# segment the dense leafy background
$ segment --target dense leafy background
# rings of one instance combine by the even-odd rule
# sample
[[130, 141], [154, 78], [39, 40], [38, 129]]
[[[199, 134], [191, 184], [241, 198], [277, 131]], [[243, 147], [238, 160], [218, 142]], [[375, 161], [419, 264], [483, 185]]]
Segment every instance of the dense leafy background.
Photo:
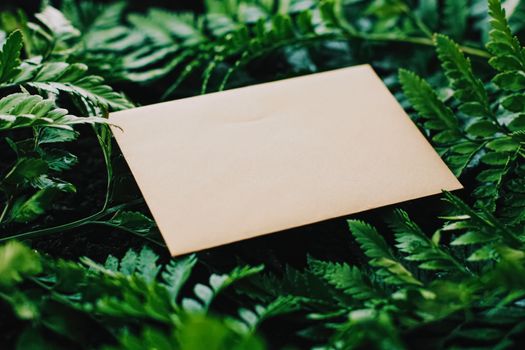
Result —
[[[171, 3], [110, 1], [102, 2], [67, 0], [0, 4], [0, 240], [0, 341], [4, 348], [34, 349], [224, 349], [311, 348], [317, 349], [514, 348], [524, 340], [525, 252], [525, 152], [525, 51], [520, 43], [525, 27], [525, 2], [517, 0], [420, 0], [239, 0]], [[331, 221], [202, 252], [178, 259], [171, 259], [105, 122], [109, 111], [358, 64], [370, 62], [463, 184], [466, 190]]]

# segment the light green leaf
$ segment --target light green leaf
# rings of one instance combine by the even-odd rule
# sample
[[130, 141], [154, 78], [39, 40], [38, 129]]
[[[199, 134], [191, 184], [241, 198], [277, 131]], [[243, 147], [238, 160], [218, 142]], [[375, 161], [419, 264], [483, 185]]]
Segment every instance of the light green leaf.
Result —
[[38, 190], [37, 192], [27, 199], [23, 197], [19, 198], [14, 204], [10, 214], [10, 217], [14, 222], [25, 223], [32, 221], [44, 213], [52, 203], [59, 189], [49, 187]]
[[162, 274], [164, 284], [170, 293], [171, 297], [174, 302], [176, 301], [179, 294], [180, 290], [185, 283], [189, 277], [193, 268], [197, 261], [196, 256], [193, 254], [178, 260], [173, 259], [166, 267], [166, 270]]
[[156, 226], [154, 221], [140, 212], [121, 211], [111, 219], [108, 223], [112, 225], [116, 226], [122, 229], [134, 232], [141, 234], [146, 234], [150, 233], [152, 229]]
[[0, 84], [9, 82], [19, 74], [20, 70], [20, 55], [23, 43], [21, 31], [16, 30], [10, 34], [4, 44], [2, 49], [0, 51]]
[[27, 276], [32, 276], [36, 275], [42, 271], [42, 265], [39, 256], [32, 250], [26, 246], [13, 240], [0, 247], [0, 289], [13, 286], [20, 282]]
[[399, 79], [402, 85], [405, 94], [411, 103], [421, 116], [428, 119], [435, 119], [442, 123], [442, 129], [451, 130], [459, 130], [458, 122], [451, 109], [446, 106], [439, 98], [432, 88], [428, 83], [412, 72], [400, 68], [399, 73]]

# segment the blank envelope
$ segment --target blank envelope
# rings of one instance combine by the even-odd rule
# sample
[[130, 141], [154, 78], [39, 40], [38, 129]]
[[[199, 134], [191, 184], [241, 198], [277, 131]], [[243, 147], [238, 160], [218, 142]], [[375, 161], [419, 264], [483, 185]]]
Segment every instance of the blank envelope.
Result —
[[460, 184], [369, 65], [353, 67], [142, 107], [110, 114], [114, 135], [125, 157], [172, 255], [178, 255], [307, 224], [459, 188]]

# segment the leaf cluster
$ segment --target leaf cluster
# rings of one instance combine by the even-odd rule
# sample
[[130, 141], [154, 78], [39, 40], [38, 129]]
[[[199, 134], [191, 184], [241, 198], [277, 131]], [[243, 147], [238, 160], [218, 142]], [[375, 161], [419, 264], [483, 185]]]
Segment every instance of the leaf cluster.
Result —
[[434, 36], [437, 52], [452, 93], [452, 101], [444, 101], [430, 85], [414, 73], [406, 70], [400, 70], [399, 78], [406, 96], [420, 116], [421, 125], [428, 131], [438, 151], [453, 170], [457, 176], [475, 172], [478, 183], [473, 193], [477, 201], [476, 206], [504, 216], [506, 221], [514, 225], [519, 225], [524, 218], [523, 192], [515, 183], [524, 165], [523, 145], [524, 107], [522, 103], [523, 89], [519, 82], [523, 67], [523, 49], [517, 38], [512, 35], [503, 10], [498, 1], [489, 1], [491, 19], [490, 24], [489, 40], [486, 45], [490, 53], [488, 62], [497, 72], [492, 78], [490, 84], [485, 84], [475, 74], [470, 61], [461, 51], [458, 45], [447, 36], [440, 34]]
[[[325, 261], [309, 257], [306, 270], [285, 266], [280, 273], [262, 273], [262, 267], [239, 266], [226, 273], [218, 272], [200, 276], [194, 254], [162, 265], [152, 249], [130, 250], [120, 259], [109, 255], [104, 265], [82, 257], [79, 264], [50, 258], [12, 241], [0, 247], [0, 300], [21, 326], [14, 346], [50, 348], [165, 349], [261, 349], [265, 346], [257, 335], [269, 322], [283, 316], [290, 333], [318, 349], [496, 348], [504, 349], [518, 346], [524, 335], [525, 222], [525, 52], [518, 38], [523, 34], [524, 2], [461, 0], [428, 1], [404, 0], [345, 1], [207, 0], [205, 13], [174, 12], [156, 8], [144, 13], [130, 12], [125, 1], [103, 4], [89, 1], [62, 0], [60, 10], [47, 4], [30, 19], [20, 13], [2, 13], [0, 25], [0, 99], [0, 131], [12, 156], [0, 174], [0, 199], [5, 203], [0, 217], [0, 240], [34, 238], [92, 225], [120, 230], [157, 245], [154, 220], [132, 207], [142, 200], [120, 200], [115, 193], [119, 179], [110, 133], [103, 118], [108, 111], [132, 107], [131, 101], [106, 84], [131, 84], [136, 91], [154, 94], [154, 100], [196, 94], [363, 62], [371, 62], [434, 145], [447, 164], [466, 185], [464, 199], [445, 192], [446, 211], [431, 231], [421, 227], [404, 210], [395, 210], [388, 222], [388, 233], [358, 219], [348, 220], [349, 231], [362, 252], [363, 265], [341, 260]], [[76, 187], [63, 176], [78, 160], [63, 144], [77, 140], [79, 123], [92, 128], [106, 168], [107, 187], [102, 208], [73, 222], [48, 226], [40, 221], [62, 195], [74, 195]], [[473, 44], [481, 39], [486, 49]]]
[[[75, 141], [80, 134], [74, 129], [78, 125], [92, 125], [106, 159], [105, 160], [108, 171], [108, 192], [102, 213], [109, 204], [112, 169], [110, 162], [111, 144], [105, 141], [109, 135], [105, 116], [108, 110], [120, 110], [134, 105], [123, 96], [104, 84], [103, 78], [89, 73], [86, 64], [68, 62], [69, 58], [63, 51], [64, 43], [81, 34], [59, 11], [51, 6], [45, 6], [41, 12], [35, 15], [38, 23], [25, 22], [21, 29], [15, 29], [5, 38], [0, 53], [0, 131], [3, 145], [13, 161], [3, 164], [0, 170], [0, 200], [4, 201], [0, 214], [1, 241], [14, 236], [28, 238], [36, 234], [20, 231], [20, 224], [27, 224], [40, 218], [51, 209], [58, 198], [76, 193], [76, 186], [60, 177], [78, 163], [78, 158], [64, 147], [64, 143]], [[79, 117], [58, 106], [62, 104], [67, 105], [83, 116]], [[98, 216], [90, 218], [89, 222], [99, 220]], [[127, 226], [122, 221], [117, 226]], [[69, 225], [73, 228], [79, 225]], [[19, 92], [9, 93], [14, 90]]]
[[[46, 349], [94, 348], [115, 349], [135, 349], [150, 348], [173, 349], [202, 349], [203, 341], [209, 348], [222, 349], [265, 349], [264, 343], [254, 333], [258, 325], [265, 319], [288, 312], [292, 308], [285, 306], [292, 301], [279, 298], [265, 307], [257, 304], [255, 312], [245, 309], [239, 309], [239, 315], [218, 315], [212, 312], [213, 299], [237, 282], [261, 271], [263, 267], [239, 267], [224, 275], [210, 274], [209, 286], [198, 283], [192, 288], [198, 299], [185, 298], [181, 291], [186, 285], [196, 262], [194, 254], [178, 260], [172, 260], [166, 265], [158, 265], [158, 255], [146, 247], [138, 253], [130, 249], [121, 260], [110, 255], [104, 264], [99, 264], [87, 258], [81, 258], [81, 264], [52, 259], [41, 255], [16, 242], [10, 242], [0, 247], [0, 299], [11, 307], [12, 312], [21, 320], [20, 326], [23, 330], [14, 348], [21, 349], [37, 345]], [[198, 312], [193, 312], [195, 305], [199, 305]], [[88, 336], [87, 329], [95, 336]]]

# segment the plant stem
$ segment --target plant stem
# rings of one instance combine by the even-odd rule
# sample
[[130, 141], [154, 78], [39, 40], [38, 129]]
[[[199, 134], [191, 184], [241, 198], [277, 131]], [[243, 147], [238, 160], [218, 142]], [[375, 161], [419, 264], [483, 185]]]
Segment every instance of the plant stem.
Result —
[[94, 214], [75, 221], [60, 225], [42, 229], [21, 233], [6, 237], [0, 238], [0, 243], [15, 239], [20, 240], [37, 238], [57, 233], [66, 231], [96, 222], [106, 216], [128, 207], [142, 202], [142, 199], [140, 199], [127, 203], [118, 205], [98, 212]]
[[0, 215], [0, 222], [1, 224], [4, 219], [7, 213], [10, 206], [10, 200], [8, 200], [5, 204], [4, 209], [3, 209], [1, 214]]
[[[349, 39], [359, 39], [373, 41], [398, 42], [402, 42], [428, 46], [435, 46], [433, 39], [433, 34], [429, 27], [424, 23], [408, 9], [405, 13], [427, 37], [404, 37], [394, 36], [387, 34], [373, 34], [359, 33], [348, 21], [344, 15], [341, 2], [336, 8], [336, 14], [337, 24], [340, 30], [342, 30], [345, 36]], [[467, 54], [485, 58], [490, 58], [490, 54], [482, 49], [459, 45], [460, 50]]]
[[[347, 32], [347, 37], [354, 38], [363, 39], [361, 40], [378, 41], [393, 42], [408, 43], [421, 45], [428, 46], [435, 46], [435, 45], [432, 39], [424, 37], [401, 37], [389, 35], [379, 34], [348, 34]], [[485, 58], [491, 58], [490, 54], [486, 51], [482, 49], [478, 48], [461, 45], [459, 45], [460, 50], [467, 54], [474, 56]]]

